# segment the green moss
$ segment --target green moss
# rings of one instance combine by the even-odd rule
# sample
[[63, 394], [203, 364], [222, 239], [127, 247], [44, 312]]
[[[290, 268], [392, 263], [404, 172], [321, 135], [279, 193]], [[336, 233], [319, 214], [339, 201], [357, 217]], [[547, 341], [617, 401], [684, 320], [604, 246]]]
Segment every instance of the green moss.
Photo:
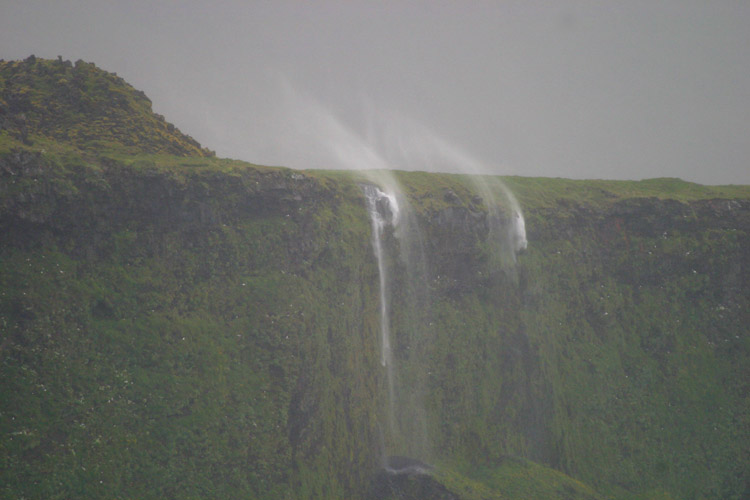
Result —
[[500, 500], [509, 499], [584, 499], [591, 500], [604, 498], [584, 484], [553, 469], [518, 458], [504, 457], [498, 465], [491, 466], [485, 465], [479, 466], [464, 464], [458, 471], [446, 470], [438, 472], [435, 478], [463, 500], [496, 499]]
[[634, 198], [654, 198], [684, 202], [711, 198], [732, 199], [749, 199], [750, 193], [747, 186], [738, 185], [722, 186], [705, 186], [688, 182], [675, 178], [661, 178], [636, 181], [588, 180], [577, 180], [553, 178], [503, 177], [503, 181], [515, 194], [525, 209], [536, 208], [553, 207], [562, 201], [569, 205], [580, 204], [594, 208], [605, 207], [613, 202]]
[[[502, 231], [490, 235], [488, 216], [507, 224], [509, 206], [496, 178], [479, 178], [498, 205], [488, 207], [472, 176], [394, 172], [413, 208], [420, 241], [413, 248], [386, 234], [393, 291], [391, 324], [402, 406], [399, 435], [385, 435], [385, 380], [379, 362], [379, 287], [368, 219], [359, 183], [368, 180], [364, 173], [287, 170], [207, 157], [151, 113], [147, 99], [115, 77], [90, 65], [36, 60], [2, 64], [0, 107], [28, 112], [26, 125], [14, 122], [0, 132], [0, 490], [4, 497], [55, 498], [359, 498], [366, 497], [383, 448], [399, 453], [416, 450], [419, 458], [439, 465], [435, 484], [414, 480], [403, 485], [409, 491], [451, 491], [463, 498], [599, 498], [589, 486], [611, 498], [742, 498], [747, 496], [750, 345], [747, 337], [750, 227], [748, 186], [703, 187], [671, 178], [640, 182], [502, 177], [522, 203], [530, 243], [527, 251], [498, 265], [493, 255], [504, 251]], [[70, 85], [80, 93], [65, 101]]]
[[4, 128], [13, 138], [28, 145], [37, 145], [39, 136], [73, 145], [85, 151], [115, 150], [132, 154], [141, 152], [166, 153], [184, 156], [213, 156], [210, 151], [202, 149], [198, 143], [152, 112], [150, 100], [141, 92], [134, 89], [118, 76], [101, 70], [93, 64], [77, 61], [74, 66], [67, 61], [30, 58], [24, 61], [12, 61], [0, 62], [0, 112], [3, 116]]

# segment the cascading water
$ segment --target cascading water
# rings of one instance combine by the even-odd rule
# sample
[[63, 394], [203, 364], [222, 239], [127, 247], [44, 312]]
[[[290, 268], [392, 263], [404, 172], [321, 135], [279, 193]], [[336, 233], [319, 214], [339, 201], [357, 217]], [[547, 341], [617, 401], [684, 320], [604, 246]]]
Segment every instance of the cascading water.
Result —
[[382, 241], [384, 230], [389, 225], [395, 227], [398, 221], [398, 205], [395, 195], [386, 193], [371, 185], [365, 185], [363, 188], [366, 196], [368, 209], [372, 223], [372, 230], [373, 246], [378, 266], [380, 278], [381, 324], [381, 338], [382, 344], [381, 363], [384, 367], [389, 365], [391, 360], [389, 324], [387, 294], [387, 272], [384, 261], [384, 253]]
[[[491, 261], [491, 266], [508, 269], [515, 265], [517, 253], [526, 249], [528, 244], [526, 235], [525, 222], [520, 206], [512, 192], [497, 177], [473, 176], [471, 182], [474, 188], [479, 194], [487, 208], [488, 226], [489, 232], [488, 237], [494, 242]], [[503, 200], [506, 207], [505, 211], [500, 210], [497, 201], [498, 195]]]
[[[496, 246], [493, 261], [506, 268], [515, 263], [516, 253], [527, 247], [525, 223], [520, 205], [511, 190], [495, 175], [487, 175], [495, 170], [460, 148], [441, 137], [431, 130], [401, 113], [378, 106], [371, 105], [367, 109], [369, 127], [367, 136], [370, 151], [377, 151], [387, 165], [396, 165], [406, 170], [442, 171], [472, 175], [470, 183], [482, 199], [488, 212], [489, 236]], [[498, 201], [504, 206], [504, 210], [500, 210]]]
[[399, 209], [395, 194], [383, 192], [375, 186], [367, 184], [363, 188], [372, 225], [372, 244], [378, 267], [380, 294], [380, 323], [381, 345], [381, 363], [386, 372], [386, 382], [388, 390], [388, 425], [390, 433], [394, 433], [395, 423], [395, 413], [394, 409], [395, 401], [394, 379], [390, 335], [390, 325], [388, 284], [388, 272], [385, 260], [385, 255], [383, 244], [384, 233], [387, 226], [395, 227], [398, 222]]
[[[368, 183], [362, 185], [371, 222], [373, 251], [378, 266], [380, 309], [380, 358], [384, 371], [385, 393], [387, 409], [381, 447], [384, 469], [391, 473], [427, 471], [430, 466], [412, 467], [429, 456], [429, 444], [425, 413], [422, 403], [424, 380], [415, 376], [405, 357], [417, 353], [424, 336], [424, 308], [426, 301], [425, 259], [418, 226], [408, 203], [399, 191], [397, 183], [389, 172], [371, 172], [369, 177], [384, 187]], [[393, 327], [398, 338], [396, 343], [391, 337]], [[400, 466], [407, 462], [412, 463], [410, 467]], [[410, 362], [423, 360], [418, 356]], [[396, 356], [396, 344], [401, 354]]]
[[[427, 221], [414, 210], [390, 169], [441, 171], [473, 175], [468, 190], [479, 195], [486, 207], [488, 264], [491, 271], [502, 269], [505, 276], [515, 276], [516, 253], [527, 246], [522, 210], [510, 190], [496, 176], [485, 176], [492, 170], [426, 128], [397, 113], [390, 113], [377, 106], [365, 109], [366, 129], [364, 135], [341, 120], [316, 100], [286, 84], [284, 103], [299, 132], [294, 141], [303, 152], [298, 167], [314, 166], [356, 170], [358, 180], [366, 179], [362, 185], [372, 226], [371, 238], [379, 276], [380, 320], [380, 361], [384, 372], [382, 393], [384, 400], [381, 430], [381, 447], [384, 469], [390, 473], [430, 471], [424, 461], [434, 460], [432, 436], [438, 435], [441, 422], [435, 419], [441, 412], [430, 399], [434, 394], [435, 374], [444, 368], [433, 348], [433, 341], [438, 332], [432, 325], [438, 321], [433, 306], [432, 294], [435, 278], [430, 271], [432, 255], [423, 243], [422, 230], [434, 230], [420, 224]], [[288, 139], [289, 130], [285, 129], [282, 136]]]

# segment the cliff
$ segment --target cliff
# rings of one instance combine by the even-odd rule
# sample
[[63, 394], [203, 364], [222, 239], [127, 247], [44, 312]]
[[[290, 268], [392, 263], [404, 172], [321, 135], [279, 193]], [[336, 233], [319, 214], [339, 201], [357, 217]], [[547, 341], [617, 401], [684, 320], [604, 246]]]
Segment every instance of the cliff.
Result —
[[[388, 427], [388, 388], [381, 360], [380, 272], [373, 252], [372, 227], [362, 186], [374, 178], [362, 173], [287, 170], [213, 158], [180, 135], [129, 144], [122, 139], [126, 125], [110, 127], [105, 140], [81, 141], [55, 130], [37, 102], [57, 110], [56, 85], [30, 87], [24, 135], [6, 96], [18, 94], [18, 82], [60, 62], [27, 60], [2, 66], [3, 124], [0, 136], [0, 490], [5, 497], [85, 498], [743, 498], [749, 495], [750, 304], [750, 187], [704, 187], [673, 179], [627, 182], [524, 178], [502, 179], [518, 198], [525, 216], [529, 247], [511, 258], [506, 247], [513, 214], [495, 178], [394, 172], [409, 208], [399, 225], [384, 232], [395, 384], [392, 426]], [[382, 473], [384, 453], [415, 458], [435, 466], [430, 475]], [[92, 66], [78, 65], [124, 92], [130, 88]], [[489, 186], [498, 201], [495, 213], [476, 186]], [[136, 129], [163, 123], [141, 108], [148, 120], [133, 120]]]

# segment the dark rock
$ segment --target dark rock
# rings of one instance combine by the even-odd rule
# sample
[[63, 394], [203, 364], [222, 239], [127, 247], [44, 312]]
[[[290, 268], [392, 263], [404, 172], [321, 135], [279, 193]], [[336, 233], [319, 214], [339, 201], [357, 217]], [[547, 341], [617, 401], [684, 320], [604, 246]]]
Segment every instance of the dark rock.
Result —
[[390, 499], [409, 500], [460, 500], [460, 497], [454, 494], [432, 476], [433, 467], [416, 459], [398, 456], [392, 456], [387, 458], [385, 467], [376, 474], [372, 481], [367, 498], [371, 500], [386, 500]]
[[444, 195], [444, 200], [448, 202], [452, 202], [454, 203], [459, 201], [459, 198], [454, 191], [450, 189], [446, 189]]
[[400, 456], [391, 456], [387, 457], [384, 469], [388, 474], [396, 475], [403, 474], [429, 474], [434, 471], [434, 467], [417, 459]]

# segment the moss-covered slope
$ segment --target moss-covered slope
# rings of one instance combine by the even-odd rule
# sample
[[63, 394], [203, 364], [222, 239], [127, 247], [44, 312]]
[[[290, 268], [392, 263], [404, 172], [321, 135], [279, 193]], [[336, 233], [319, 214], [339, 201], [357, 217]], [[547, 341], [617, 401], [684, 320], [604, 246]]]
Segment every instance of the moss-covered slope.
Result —
[[[1, 471], [3, 496], [43, 498], [214, 498], [347, 497], [367, 480], [375, 467], [374, 444], [376, 386], [373, 287], [377, 281], [368, 243], [369, 225], [359, 210], [358, 192], [350, 186], [333, 186], [294, 173], [217, 161], [210, 167], [161, 168], [152, 163], [136, 167], [118, 163], [51, 165], [39, 157], [14, 163], [17, 153], [4, 157], [4, 183], [25, 180], [39, 189], [7, 193], [0, 221], [4, 237], [0, 257], [0, 321], [2, 325]], [[33, 198], [33, 214], [22, 200]]]
[[[433, 327], [429, 333], [433, 372], [426, 398], [435, 414], [432, 435], [441, 437], [439, 452], [478, 464], [496, 462], [503, 453], [531, 458], [571, 474], [610, 495], [627, 497], [630, 492], [657, 496], [667, 491], [676, 498], [741, 498], [748, 494], [748, 410], [750, 295], [750, 206], [747, 188], [732, 187], [735, 198], [714, 198], [718, 189], [691, 185], [688, 195], [681, 180], [662, 181], [681, 190], [682, 196], [655, 198], [651, 183], [575, 182], [518, 178], [508, 182], [524, 203], [529, 244], [514, 268], [489, 276], [448, 266], [432, 266]], [[457, 246], [443, 238], [432, 242], [433, 262], [451, 262], [441, 252], [454, 252]], [[455, 241], [471, 241], [472, 231], [458, 231]], [[547, 196], [537, 196], [543, 182]], [[481, 252], [470, 253], [481, 263]]]
[[[386, 234], [388, 255], [418, 254], [421, 264], [394, 256], [386, 263], [392, 282], [391, 332], [402, 402], [425, 432], [418, 458], [436, 466], [433, 477], [406, 476], [378, 483], [381, 453], [398, 447], [386, 428], [386, 391], [379, 344], [379, 283], [360, 173], [290, 171], [207, 157], [144, 153], [170, 150], [160, 139], [150, 147], [121, 143], [119, 127], [101, 142], [37, 131], [22, 138], [14, 124], [0, 132], [0, 497], [15, 498], [373, 498], [433, 496], [437, 498], [746, 498], [750, 492], [750, 399], [750, 337], [750, 187], [706, 187], [671, 179], [631, 182], [506, 178], [523, 207], [530, 246], [514, 260], [496, 258], [509, 212], [501, 201], [493, 223], [472, 178], [445, 174], [395, 173], [409, 203], [419, 245], [407, 249], [403, 235]], [[26, 116], [46, 116], [39, 106], [57, 109], [56, 85], [44, 88], [35, 77]], [[6, 66], [30, 65], [27, 74], [62, 62], [3, 63], [4, 90], [9, 88]], [[49, 131], [57, 111], [34, 127]]]
[[0, 61], [0, 133], [27, 144], [38, 142], [40, 148], [44, 148], [44, 139], [51, 139], [85, 149], [120, 149], [130, 153], [146, 152], [188, 156], [204, 156], [214, 154], [204, 149], [192, 138], [183, 134], [161, 116], [152, 112], [151, 102], [143, 92], [136, 90], [115, 74], [105, 72], [94, 65], [80, 60], [73, 64], [69, 61], [39, 59], [31, 56], [23, 61]]

